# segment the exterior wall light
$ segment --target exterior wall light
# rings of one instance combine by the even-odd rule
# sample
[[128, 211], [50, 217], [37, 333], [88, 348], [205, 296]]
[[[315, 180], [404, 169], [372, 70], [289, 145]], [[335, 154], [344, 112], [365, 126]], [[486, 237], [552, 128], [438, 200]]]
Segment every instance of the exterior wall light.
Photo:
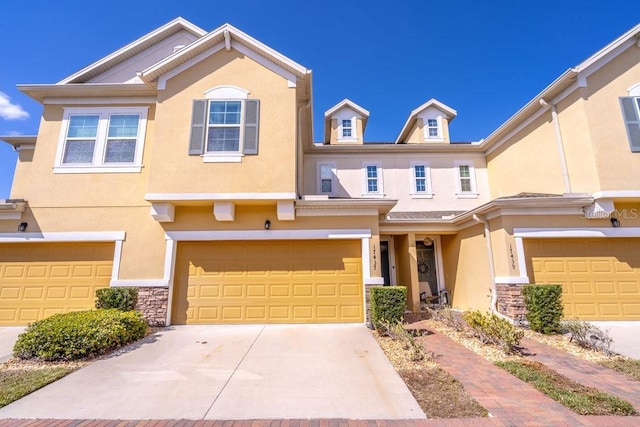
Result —
[[271, 222], [268, 218], [266, 221], [265, 219], [264, 228], [265, 230], [269, 230], [271, 225]]
[[20, 232], [25, 232], [26, 228], [27, 228], [28, 224], [27, 222], [21, 222], [18, 226], [17, 230]]
[[618, 219], [614, 217], [610, 218], [611, 223], [614, 228], [620, 227], [621, 224], [620, 223], [619, 219]]

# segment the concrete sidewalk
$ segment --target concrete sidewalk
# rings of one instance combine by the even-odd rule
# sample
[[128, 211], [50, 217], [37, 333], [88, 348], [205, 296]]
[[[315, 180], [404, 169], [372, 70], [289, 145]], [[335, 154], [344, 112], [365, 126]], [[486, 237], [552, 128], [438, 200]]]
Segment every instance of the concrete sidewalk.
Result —
[[360, 325], [272, 325], [268, 326], [181, 326], [163, 330], [119, 354], [96, 362], [1, 409], [0, 418], [99, 419], [190, 419], [299, 419], [322, 418], [379, 419], [416, 419], [425, 417], [409, 390], [390, 364], [367, 328]]
[[631, 358], [640, 360], [640, 321], [588, 321], [592, 324], [609, 333], [609, 335], [614, 341], [612, 345], [613, 351]]
[[18, 335], [24, 331], [26, 327], [19, 326], [15, 327], [0, 327], [0, 363], [4, 362], [12, 357], [13, 347], [17, 339]]

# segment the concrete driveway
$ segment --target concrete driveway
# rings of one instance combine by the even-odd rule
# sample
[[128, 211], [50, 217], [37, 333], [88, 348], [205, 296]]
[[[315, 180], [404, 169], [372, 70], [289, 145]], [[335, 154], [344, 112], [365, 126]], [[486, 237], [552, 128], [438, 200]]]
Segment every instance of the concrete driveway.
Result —
[[18, 335], [24, 331], [25, 327], [18, 326], [20, 327], [0, 327], [0, 363], [1, 363], [11, 358], [13, 353], [13, 347], [17, 339]]
[[118, 354], [96, 362], [0, 410], [0, 418], [131, 419], [272, 419], [287, 418], [415, 419], [426, 417], [406, 386], [389, 363], [366, 327], [346, 325], [315, 325], [311, 326], [287, 325], [255, 326], [180, 326], [161, 331]]
[[612, 347], [615, 352], [634, 359], [640, 359], [640, 321], [590, 321], [589, 323], [599, 327], [600, 329], [608, 331], [609, 335], [614, 340]]

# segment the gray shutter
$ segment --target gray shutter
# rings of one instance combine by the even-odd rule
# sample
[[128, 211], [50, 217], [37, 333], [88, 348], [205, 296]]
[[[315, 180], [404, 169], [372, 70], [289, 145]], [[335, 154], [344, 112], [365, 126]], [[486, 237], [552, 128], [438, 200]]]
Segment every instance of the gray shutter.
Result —
[[207, 100], [194, 100], [193, 103], [191, 129], [189, 144], [189, 155], [202, 155], [204, 151], [206, 127]]
[[259, 100], [251, 99], [245, 100], [245, 112], [244, 135], [244, 146], [243, 153], [247, 155], [254, 155], [258, 154], [259, 107]]
[[[621, 97], [620, 100], [628, 135], [631, 151], [640, 151], [640, 119], [638, 116], [638, 108], [640, 108], [640, 98], [628, 97]], [[637, 103], [639, 107], [635, 107]]]

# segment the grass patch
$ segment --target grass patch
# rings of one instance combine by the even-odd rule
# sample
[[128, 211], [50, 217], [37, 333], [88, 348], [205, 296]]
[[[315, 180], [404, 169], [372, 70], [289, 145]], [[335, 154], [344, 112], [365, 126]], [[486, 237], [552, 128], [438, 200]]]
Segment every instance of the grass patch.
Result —
[[634, 415], [635, 411], [631, 404], [623, 400], [593, 388], [584, 386], [552, 370], [537, 362], [529, 361], [503, 361], [494, 363], [522, 380], [531, 384], [537, 389], [580, 415]]
[[55, 366], [55, 367], [23, 368], [0, 369], [0, 407], [5, 406], [73, 372], [76, 369], [69, 367], [65, 367]]
[[597, 363], [607, 368], [612, 369], [621, 373], [635, 380], [640, 381], [640, 360], [619, 358], [618, 359], [605, 360]]

